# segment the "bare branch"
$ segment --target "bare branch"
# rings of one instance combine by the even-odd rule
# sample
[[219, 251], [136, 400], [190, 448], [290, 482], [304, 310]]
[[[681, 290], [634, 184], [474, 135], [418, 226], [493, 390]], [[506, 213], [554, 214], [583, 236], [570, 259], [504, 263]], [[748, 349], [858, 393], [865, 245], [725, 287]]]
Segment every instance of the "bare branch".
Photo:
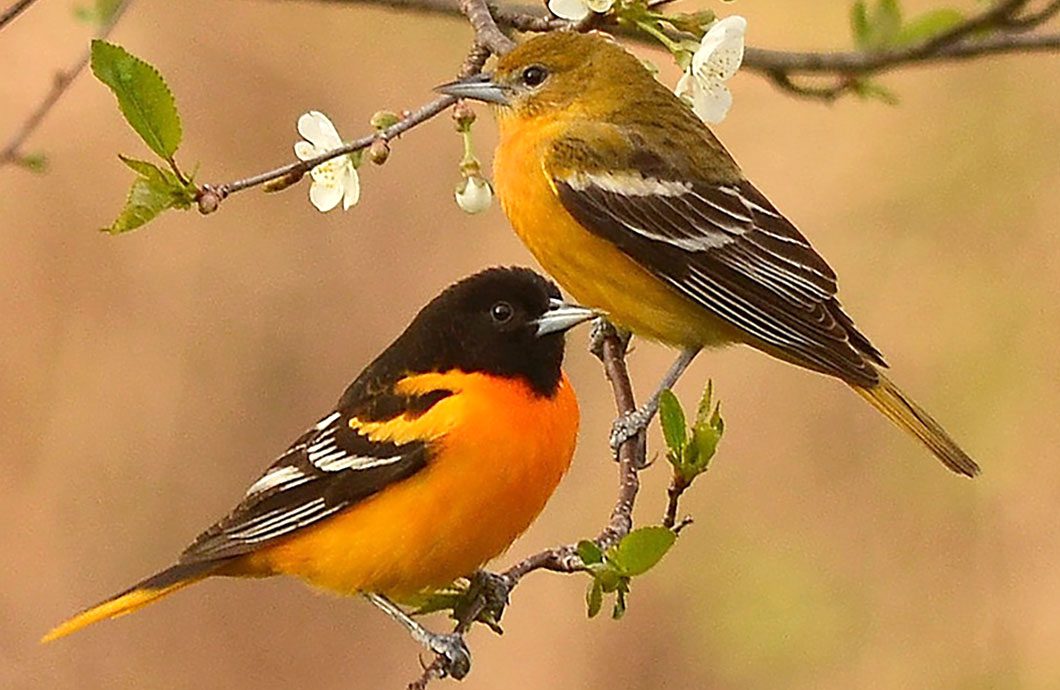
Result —
[[0, 29], [2, 29], [28, 8], [36, 0], [18, 0], [0, 14]]
[[[4, 146], [0, 150], [0, 169], [10, 163], [17, 163], [23, 160], [21, 148], [29, 136], [33, 133], [64, 94], [70, 85], [89, 63], [92, 53], [88, 48], [72, 67], [56, 74], [51, 89], [40, 103], [23, 122]], [[95, 38], [104, 39], [108, 37], [130, 4], [132, 0], [123, 0], [113, 12], [106, 24], [99, 29]]]
[[501, 55], [511, 50], [515, 45], [513, 41], [502, 33], [492, 15], [486, 0], [459, 0], [460, 10], [467, 18], [474, 30], [476, 43], [484, 47], [494, 54]]

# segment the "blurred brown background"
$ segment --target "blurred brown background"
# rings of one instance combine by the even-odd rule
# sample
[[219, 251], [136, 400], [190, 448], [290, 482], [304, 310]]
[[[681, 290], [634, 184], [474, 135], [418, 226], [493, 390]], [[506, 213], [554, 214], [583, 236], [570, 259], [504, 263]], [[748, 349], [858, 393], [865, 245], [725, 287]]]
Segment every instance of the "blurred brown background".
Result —
[[[951, 475], [840, 385], [742, 349], [702, 357], [678, 390], [690, 405], [709, 376], [717, 382], [729, 429], [715, 466], [683, 504], [696, 519], [669, 558], [634, 587], [626, 620], [585, 620], [582, 577], [535, 574], [516, 591], [502, 639], [480, 629], [470, 636], [476, 666], [463, 688], [1060, 688], [1060, 423], [1060, 278], [1059, 64], [1055, 54], [910, 70], [884, 80], [903, 97], [900, 108], [849, 99], [830, 107], [784, 96], [750, 73], [734, 79], [735, 108], [718, 132], [754, 180], [799, 224], [841, 274], [843, 302], [890, 359], [896, 379], [938, 415], [986, 469], [975, 483]], [[294, 581], [208, 582], [149, 609], [42, 648], [36, 638], [66, 615], [167, 564], [200, 529], [225, 512], [276, 453], [332, 404], [346, 384], [443, 285], [487, 265], [531, 263], [496, 207], [480, 217], [464, 216], [451, 201], [461, 143], [444, 117], [405, 136], [384, 169], [363, 169], [363, 201], [353, 211], [321, 215], [308, 204], [305, 184], [280, 195], [238, 194], [212, 217], [172, 213], [138, 233], [114, 239], [96, 231], [114, 216], [132, 178], [114, 155], [146, 153], [119, 116], [111, 93], [85, 73], [28, 145], [51, 158], [50, 173], [0, 170], [0, 477], [0, 688], [402, 688], [419, 670], [415, 643], [366, 604], [313, 593]], [[180, 158], [209, 181], [232, 180], [291, 159], [297, 115], [313, 107], [327, 112], [349, 138], [364, 132], [373, 110], [415, 106], [456, 69], [470, 34], [460, 22], [309, 2], [136, 2], [112, 38], [161, 67], [177, 96], [187, 132]], [[584, 404], [582, 442], [573, 470], [544, 515], [507, 559], [596, 531], [612, 504], [614, 470], [604, 444], [613, 404], [581, 331], [574, 333], [568, 367]], [[41, 1], [0, 35], [0, 138], [6, 137], [88, 40], [66, 0]], [[848, 46], [845, 3], [743, 3], [722, 10], [747, 15], [754, 46], [813, 49]], [[672, 355], [642, 342], [631, 360], [642, 391], [658, 378]], [[638, 519], [657, 521], [663, 505], [666, 471], [648, 471]], [[487, 159], [494, 126], [485, 118], [475, 131]]]

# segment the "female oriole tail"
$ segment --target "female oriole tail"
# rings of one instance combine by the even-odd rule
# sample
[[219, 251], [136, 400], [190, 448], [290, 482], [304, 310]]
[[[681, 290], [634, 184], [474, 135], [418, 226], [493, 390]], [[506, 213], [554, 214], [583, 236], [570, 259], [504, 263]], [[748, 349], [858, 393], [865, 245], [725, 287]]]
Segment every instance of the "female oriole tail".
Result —
[[855, 391], [898, 426], [910, 433], [918, 439], [945, 465], [954, 472], [973, 478], [980, 472], [980, 468], [930, 415], [881, 373], [878, 384], [870, 388], [851, 386]]
[[214, 561], [183, 564], [179, 563], [147, 578], [130, 588], [74, 616], [55, 627], [42, 638], [41, 642], [48, 642], [65, 636], [94, 623], [130, 613], [176, 591], [201, 580], [216, 572], [224, 565], [225, 561]]

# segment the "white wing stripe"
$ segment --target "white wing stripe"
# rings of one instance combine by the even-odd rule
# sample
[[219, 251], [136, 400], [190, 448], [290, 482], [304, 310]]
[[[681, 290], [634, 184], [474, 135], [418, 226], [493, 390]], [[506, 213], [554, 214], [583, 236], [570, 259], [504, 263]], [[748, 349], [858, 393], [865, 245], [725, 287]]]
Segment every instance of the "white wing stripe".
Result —
[[400, 461], [403, 457], [401, 454], [396, 456], [381, 458], [366, 456], [338, 457], [334, 459], [315, 463], [318, 468], [324, 471], [333, 472], [348, 470], [360, 471], [388, 465]]
[[246, 495], [249, 496], [279, 486], [285, 490], [309, 481], [308, 477], [298, 468], [294, 466], [285, 466], [271, 469], [248, 488]]

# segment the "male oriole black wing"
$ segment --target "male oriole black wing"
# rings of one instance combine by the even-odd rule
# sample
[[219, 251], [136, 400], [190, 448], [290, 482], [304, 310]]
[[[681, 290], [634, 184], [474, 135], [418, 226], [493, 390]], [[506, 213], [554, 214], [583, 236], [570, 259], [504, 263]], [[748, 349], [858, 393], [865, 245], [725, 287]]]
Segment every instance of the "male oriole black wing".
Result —
[[[638, 59], [601, 35], [556, 32], [532, 37], [501, 58], [492, 74], [479, 75], [438, 88], [443, 92], [493, 104], [501, 136], [494, 160], [494, 180], [499, 198], [518, 235], [552, 276], [582, 304], [603, 309], [620, 327], [684, 350], [662, 385], [671, 385], [700, 349], [738, 342], [750, 345], [789, 362], [839, 378], [898, 425], [915, 435], [950, 469], [972, 477], [979, 468], [935, 421], [880, 372], [885, 360], [839, 305], [835, 273], [804, 237], [745, 177], [731, 156], [689, 106], [660, 84]], [[643, 427], [658, 401], [657, 394], [645, 409], [617, 427], [619, 440]]]
[[333, 409], [289, 447], [246, 492], [238, 507], [195, 539], [174, 565], [60, 624], [43, 639], [59, 638], [92, 623], [125, 614], [208, 576], [254, 577], [290, 574], [322, 588], [346, 594], [362, 593], [405, 624], [422, 643], [455, 658], [466, 654], [460, 641], [425, 632], [386, 598], [404, 599], [453, 582], [503, 552], [536, 518], [568, 467], [575, 447], [579, 415], [576, 398], [561, 368], [566, 330], [592, 317], [594, 312], [562, 302], [555, 286], [529, 269], [490, 269], [447, 288], [418, 314], [402, 335], [360, 374]]

